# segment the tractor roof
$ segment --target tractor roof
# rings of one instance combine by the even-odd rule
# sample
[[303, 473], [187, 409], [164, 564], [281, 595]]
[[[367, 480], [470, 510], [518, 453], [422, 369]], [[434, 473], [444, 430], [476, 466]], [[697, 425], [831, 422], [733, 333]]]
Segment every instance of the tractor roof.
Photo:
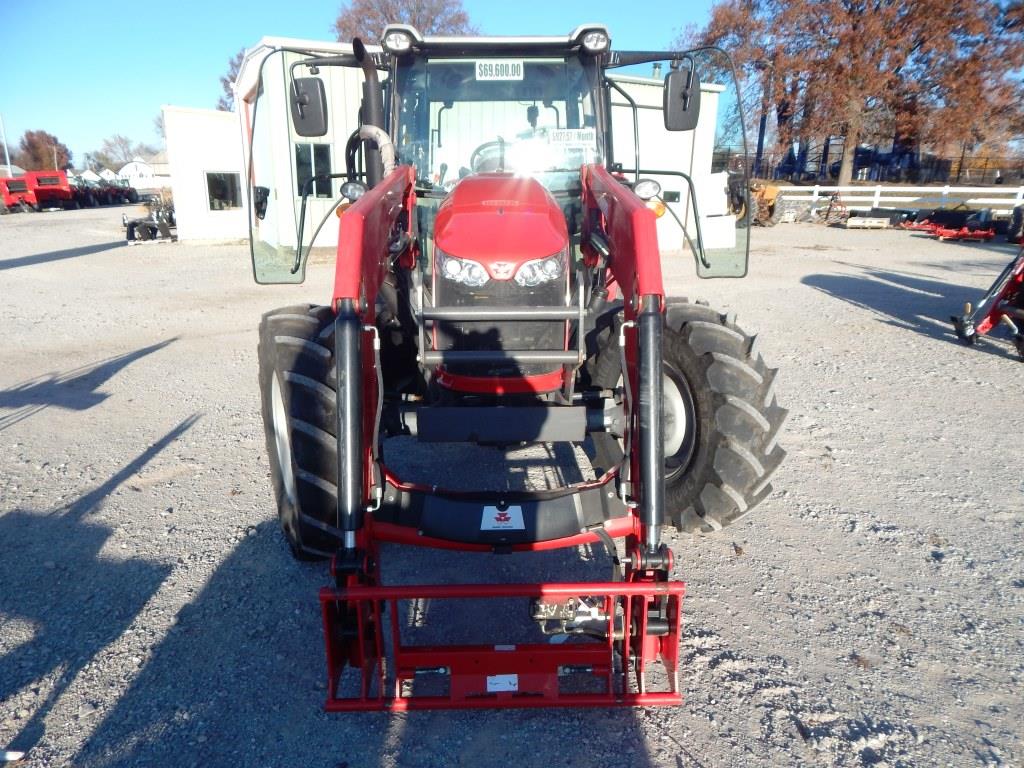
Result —
[[563, 52], [577, 49], [584, 45], [584, 38], [590, 33], [597, 33], [604, 36], [604, 44], [601, 50], [607, 50], [610, 44], [610, 36], [606, 26], [598, 23], [587, 23], [579, 26], [566, 36], [430, 36], [423, 36], [414, 26], [403, 24], [392, 24], [387, 26], [382, 37], [383, 47], [394, 53], [404, 52], [389, 45], [389, 41], [408, 37], [413, 52], [422, 53], [441, 53], [453, 55], [489, 52], [500, 53], [538, 53], [558, 51]]

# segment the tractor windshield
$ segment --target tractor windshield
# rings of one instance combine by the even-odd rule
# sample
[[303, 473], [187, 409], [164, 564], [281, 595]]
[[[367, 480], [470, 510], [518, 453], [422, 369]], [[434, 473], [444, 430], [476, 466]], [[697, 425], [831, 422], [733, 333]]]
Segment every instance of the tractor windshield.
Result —
[[602, 162], [601, 143], [593, 96], [596, 89], [597, 70], [593, 62], [573, 56], [540, 58], [415, 58], [397, 65], [395, 97], [392, 106], [393, 125], [397, 125], [396, 146], [400, 161], [416, 167], [418, 182], [423, 188], [445, 190], [467, 175], [501, 170], [534, 177], [554, 192], [578, 188], [580, 165]]

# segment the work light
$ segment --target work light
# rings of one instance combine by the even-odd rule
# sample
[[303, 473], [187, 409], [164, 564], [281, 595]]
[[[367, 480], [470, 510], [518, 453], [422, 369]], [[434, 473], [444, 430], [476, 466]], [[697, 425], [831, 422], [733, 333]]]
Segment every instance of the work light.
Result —
[[403, 30], [393, 29], [386, 32], [381, 45], [388, 51], [393, 54], [400, 54], [408, 52], [412, 46], [413, 39], [411, 34]]
[[599, 53], [607, 50], [610, 41], [607, 33], [601, 30], [591, 30], [584, 33], [581, 41], [584, 49], [591, 53]]

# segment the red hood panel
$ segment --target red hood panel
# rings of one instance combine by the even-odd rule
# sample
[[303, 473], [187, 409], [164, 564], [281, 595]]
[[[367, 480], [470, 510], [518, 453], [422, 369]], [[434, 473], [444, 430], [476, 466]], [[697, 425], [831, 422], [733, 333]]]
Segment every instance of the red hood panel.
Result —
[[492, 262], [512, 262], [515, 266], [527, 261], [552, 255], [564, 249], [569, 241], [563, 212], [550, 194], [537, 180], [505, 174], [482, 174], [462, 179], [439, 208], [435, 224], [435, 243], [438, 248], [449, 255], [475, 260], [483, 264], [495, 279], [509, 278], [508, 267], [499, 268], [500, 277], [491, 267]]

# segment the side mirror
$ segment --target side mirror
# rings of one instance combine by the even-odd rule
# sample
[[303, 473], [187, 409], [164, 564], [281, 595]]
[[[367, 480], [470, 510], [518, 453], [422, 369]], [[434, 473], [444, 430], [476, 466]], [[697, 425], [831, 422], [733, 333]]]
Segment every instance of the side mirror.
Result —
[[327, 114], [327, 99], [324, 85], [322, 79], [315, 77], [294, 78], [289, 92], [292, 121], [297, 135], [304, 137], [317, 137], [324, 136], [327, 132], [328, 127]]
[[681, 131], [692, 130], [697, 126], [700, 109], [700, 82], [696, 72], [691, 69], [674, 69], [665, 77], [663, 106], [664, 124], [666, 131]]
[[253, 204], [256, 217], [261, 220], [265, 219], [270, 191], [268, 187], [260, 186], [253, 186]]

